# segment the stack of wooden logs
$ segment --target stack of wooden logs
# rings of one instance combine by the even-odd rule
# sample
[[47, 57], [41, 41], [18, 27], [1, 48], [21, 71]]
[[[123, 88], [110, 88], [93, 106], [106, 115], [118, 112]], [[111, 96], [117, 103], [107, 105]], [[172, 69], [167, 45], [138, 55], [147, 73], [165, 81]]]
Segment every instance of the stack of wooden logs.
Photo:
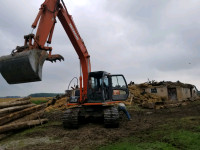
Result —
[[46, 104], [39, 105], [33, 104], [31, 103], [30, 98], [31, 97], [27, 97], [25, 98], [16, 100], [8, 102], [4, 102], [0, 103], [0, 136], [11, 131], [14, 131], [22, 129], [27, 128], [38, 125], [40, 125], [47, 122], [49, 120], [42, 118]]

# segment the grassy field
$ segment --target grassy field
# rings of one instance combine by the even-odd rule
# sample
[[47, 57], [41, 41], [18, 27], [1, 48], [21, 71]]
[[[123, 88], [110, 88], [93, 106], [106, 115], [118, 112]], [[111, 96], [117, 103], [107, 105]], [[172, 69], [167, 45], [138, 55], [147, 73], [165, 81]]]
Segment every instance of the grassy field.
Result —
[[[53, 99], [52, 98], [44, 97], [31, 97], [30, 101], [33, 103], [38, 104], [44, 103], [48, 101], [49, 99]], [[17, 99], [21, 99], [19, 98], [0, 98], [0, 104], [2, 102], [6, 102], [13, 101]]]
[[3, 102], [7, 102], [12, 101], [17, 99], [15, 98], [0, 98], [0, 103]]
[[200, 148], [200, 117], [185, 117], [187, 118], [183, 118], [175, 120], [166, 120], [168, 123], [159, 126], [154, 129], [145, 131], [141, 133], [138, 133], [132, 137], [121, 139], [121, 141], [113, 144], [114, 143], [99, 148], [99, 150], [141, 150], [145, 149], [152, 150], [180, 150], [178, 149], [185, 150], [199, 150]]
[[40, 97], [33, 97], [29, 100], [33, 103], [37, 104], [46, 103], [49, 99], [53, 99], [52, 98]]

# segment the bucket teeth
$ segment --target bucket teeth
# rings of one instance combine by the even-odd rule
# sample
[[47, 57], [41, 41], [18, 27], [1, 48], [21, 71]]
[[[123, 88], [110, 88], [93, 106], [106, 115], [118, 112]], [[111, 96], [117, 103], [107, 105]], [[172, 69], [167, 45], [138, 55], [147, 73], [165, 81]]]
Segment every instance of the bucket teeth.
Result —
[[49, 61], [53, 63], [54, 61], [55, 63], [57, 59], [58, 60], [61, 62], [63, 60], [64, 62], [64, 57], [58, 54], [54, 55], [48, 56], [49, 57], [45, 60]]

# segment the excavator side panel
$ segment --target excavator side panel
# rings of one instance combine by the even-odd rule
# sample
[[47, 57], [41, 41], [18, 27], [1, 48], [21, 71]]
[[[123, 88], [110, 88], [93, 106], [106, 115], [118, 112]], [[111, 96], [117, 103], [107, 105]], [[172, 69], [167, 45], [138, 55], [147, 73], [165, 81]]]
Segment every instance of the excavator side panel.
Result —
[[10, 84], [14, 84], [30, 82], [41, 81], [42, 79], [42, 70], [43, 64], [46, 59], [48, 55], [46, 51], [43, 51], [38, 49], [34, 49], [32, 50], [28, 50], [18, 53], [14, 53], [13, 55], [9, 55], [0, 57], [0, 71], [5, 80]]

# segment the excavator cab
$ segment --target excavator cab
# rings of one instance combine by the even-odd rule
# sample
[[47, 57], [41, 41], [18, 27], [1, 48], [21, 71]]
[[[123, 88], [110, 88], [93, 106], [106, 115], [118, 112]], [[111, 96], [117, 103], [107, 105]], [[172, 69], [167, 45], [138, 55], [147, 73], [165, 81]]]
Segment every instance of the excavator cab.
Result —
[[90, 72], [88, 77], [87, 98], [82, 105], [78, 104], [79, 96], [79, 95], [72, 97], [71, 98], [68, 104], [68, 106], [73, 106], [77, 105], [76, 107], [73, 107], [66, 110], [62, 118], [64, 128], [78, 128], [81, 123], [85, 120], [89, 120], [94, 119], [103, 120], [105, 127], [118, 127], [119, 123], [119, 111], [115, 104], [124, 101], [128, 98], [129, 92], [127, 84], [125, 79], [123, 75], [119, 74], [115, 75], [112, 75], [106, 72], [102, 71], [97, 71], [99, 72]]
[[110, 101], [123, 101], [127, 99], [129, 94], [129, 92], [127, 84], [125, 79], [123, 75], [112, 75], [106, 72], [102, 71], [97, 71], [99, 72], [90, 72], [89, 74], [88, 83], [87, 102], [90, 103], [94, 103]]

